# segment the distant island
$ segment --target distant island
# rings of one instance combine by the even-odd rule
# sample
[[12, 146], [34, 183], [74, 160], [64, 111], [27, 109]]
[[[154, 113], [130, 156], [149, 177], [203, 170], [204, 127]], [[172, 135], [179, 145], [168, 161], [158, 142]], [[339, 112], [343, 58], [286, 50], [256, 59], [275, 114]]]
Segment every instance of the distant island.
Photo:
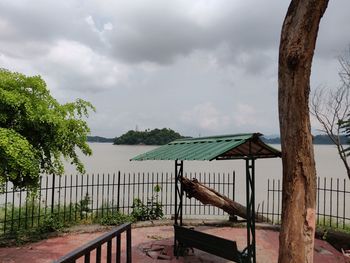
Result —
[[[164, 128], [162, 129], [157, 129], [141, 131], [135, 131], [131, 130], [127, 132], [119, 137], [113, 138], [107, 138], [99, 136], [88, 136], [87, 140], [88, 142], [105, 143], [112, 143], [116, 145], [138, 145], [142, 144], [147, 145], [163, 145], [168, 143], [174, 140], [182, 138], [187, 138], [170, 129]], [[327, 135], [314, 135], [313, 138], [313, 144], [322, 145], [329, 145], [333, 144]], [[268, 138], [263, 136], [262, 141], [269, 144], [280, 144], [280, 137], [271, 138], [271, 137]], [[349, 140], [346, 136], [342, 135], [341, 140], [342, 144], [349, 144]]]
[[158, 129], [157, 128], [152, 130], [138, 131], [130, 130], [126, 133], [122, 135], [119, 137], [115, 138], [113, 143], [116, 145], [138, 145], [142, 144], [147, 145], [163, 145], [177, 139], [183, 138], [185, 137], [176, 132], [168, 128]]
[[[329, 145], [333, 144], [333, 143], [327, 135], [317, 135], [313, 136], [313, 144], [322, 145]], [[280, 137], [272, 138], [270, 138], [262, 137], [262, 139], [265, 143], [272, 144], [280, 144]], [[342, 144], [348, 144], [349, 140], [348, 139], [345, 135], [341, 135], [340, 138]]]

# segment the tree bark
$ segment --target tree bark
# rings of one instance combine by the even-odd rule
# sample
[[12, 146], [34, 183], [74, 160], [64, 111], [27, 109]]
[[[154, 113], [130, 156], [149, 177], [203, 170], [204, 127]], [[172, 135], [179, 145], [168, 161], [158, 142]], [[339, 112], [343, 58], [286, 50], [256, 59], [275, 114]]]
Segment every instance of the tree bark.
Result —
[[[206, 186], [201, 183], [196, 179], [191, 180], [182, 176], [181, 183], [182, 185], [187, 197], [192, 198], [193, 197], [198, 200], [205, 205], [209, 204], [219, 208], [231, 215], [236, 215], [243, 218], [247, 219], [246, 211], [246, 207], [236, 202], [221, 194], [213, 189]], [[267, 222], [270, 220], [257, 213], [255, 214], [256, 222]]]
[[309, 108], [310, 76], [312, 60], [320, 21], [328, 5], [328, 0], [292, 0], [287, 12], [282, 28], [279, 53], [278, 89], [279, 93], [279, 116], [280, 126], [283, 170], [282, 223], [280, 235], [279, 263], [290, 263], [313, 262], [313, 253], [316, 215], [315, 211], [316, 201], [316, 174], [310, 125]]

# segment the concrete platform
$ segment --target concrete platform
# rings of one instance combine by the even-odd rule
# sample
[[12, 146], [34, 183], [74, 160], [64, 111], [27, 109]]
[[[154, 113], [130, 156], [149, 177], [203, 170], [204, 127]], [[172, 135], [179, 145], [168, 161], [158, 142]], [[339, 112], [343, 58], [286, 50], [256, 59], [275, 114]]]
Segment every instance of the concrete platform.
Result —
[[[195, 263], [200, 262], [204, 263], [215, 262], [221, 263], [230, 261], [222, 259], [198, 250], [189, 251], [188, 256], [177, 259], [172, 255], [173, 235], [173, 226], [155, 226], [151, 227], [136, 228], [132, 229], [132, 256], [133, 262], [140, 263], [163, 262], [191, 262]], [[4, 248], [0, 248], [0, 263], [26, 262], [31, 263], [44, 263], [51, 262], [63, 255], [106, 232], [82, 233], [68, 233], [58, 237], [52, 238], [20, 247]], [[268, 263], [277, 262], [278, 254], [278, 232], [270, 230], [257, 229], [256, 233], [257, 243], [257, 262], [262, 263]], [[223, 227], [205, 226], [199, 226], [195, 229], [236, 241], [239, 249], [242, 250], [245, 246], [246, 230], [243, 228]], [[326, 242], [322, 240], [316, 240], [314, 261], [318, 263], [335, 263], [340, 262], [345, 263], [349, 262], [343, 255]], [[125, 238], [123, 235], [123, 241], [122, 250], [125, 251]]]

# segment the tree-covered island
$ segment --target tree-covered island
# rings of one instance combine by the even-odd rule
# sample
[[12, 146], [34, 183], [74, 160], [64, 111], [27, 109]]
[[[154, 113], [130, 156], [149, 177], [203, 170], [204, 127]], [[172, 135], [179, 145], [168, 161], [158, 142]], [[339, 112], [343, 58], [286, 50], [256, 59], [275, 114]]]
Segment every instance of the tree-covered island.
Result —
[[114, 144], [117, 145], [137, 145], [141, 144], [150, 145], [163, 145], [177, 139], [184, 138], [184, 136], [182, 136], [178, 133], [168, 128], [158, 129], [157, 128], [152, 130], [138, 131], [130, 130], [124, 134], [119, 137], [115, 137]]

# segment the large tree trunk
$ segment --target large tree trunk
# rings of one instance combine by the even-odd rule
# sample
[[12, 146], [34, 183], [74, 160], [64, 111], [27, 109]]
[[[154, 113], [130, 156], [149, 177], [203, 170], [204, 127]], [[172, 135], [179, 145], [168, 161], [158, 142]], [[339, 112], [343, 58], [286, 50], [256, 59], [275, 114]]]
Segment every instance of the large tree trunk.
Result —
[[281, 139], [283, 170], [282, 223], [280, 235], [279, 262], [290, 263], [313, 262], [314, 235], [315, 231], [316, 181], [316, 174], [310, 124], [308, 103], [309, 99], [311, 66], [320, 20], [327, 8], [328, 0], [292, 0], [286, 15], [282, 29], [279, 53], [279, 90], [279, 114]]
[[[231, 215], [236, 215], [243, 218], [247, 219], [246, 211], [246, 207], [236, 202], [221, 194], [213, 189], [208, 187], [201, 183], [196, 179], [191, 180], [185, 177], [181, 177], [181, 183], [188, 199], [193, 197], [198, 200], [205, 205], [209, 204], [219, 208]], [[257, 222], [268, 222], [269, 220], [256, 212], [255, 217]]]

